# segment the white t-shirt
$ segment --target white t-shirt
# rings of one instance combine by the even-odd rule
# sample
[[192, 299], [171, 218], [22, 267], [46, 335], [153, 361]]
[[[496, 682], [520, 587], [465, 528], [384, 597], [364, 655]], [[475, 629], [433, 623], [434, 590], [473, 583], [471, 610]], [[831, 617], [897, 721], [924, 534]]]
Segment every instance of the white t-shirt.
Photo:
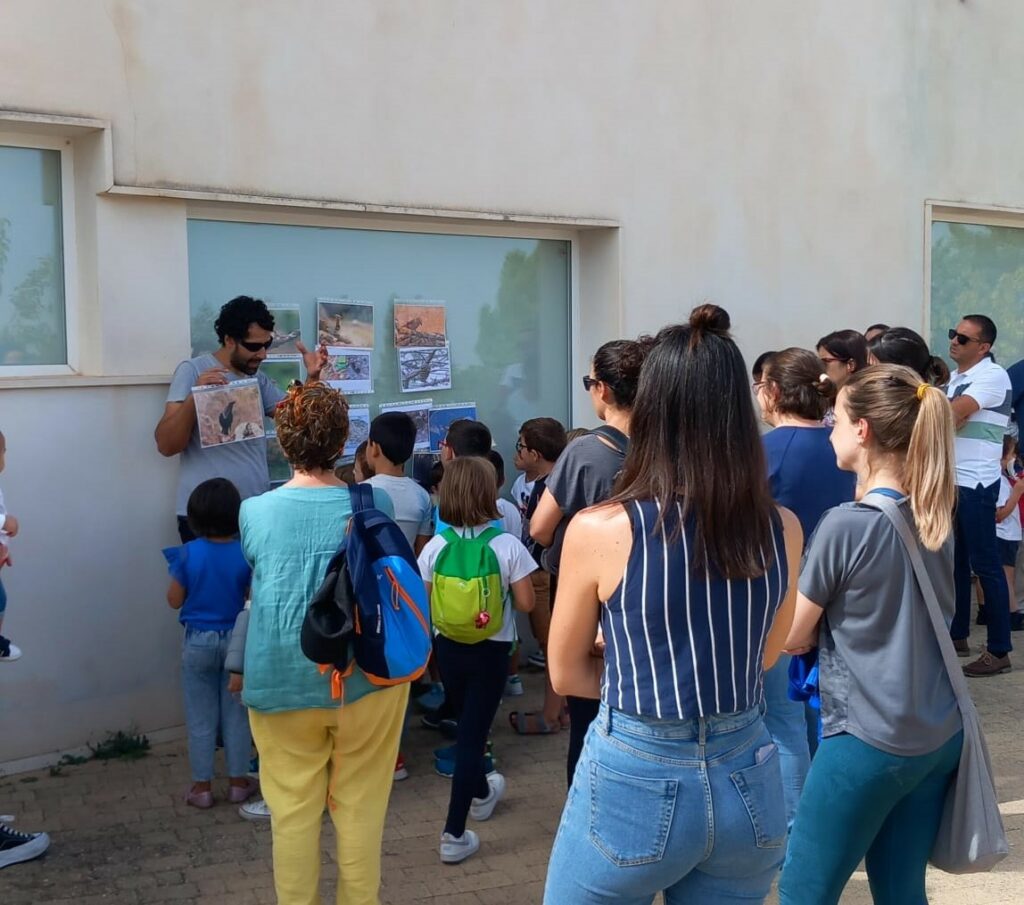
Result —
[[501, 526], [503, 530], [517, 538], [521, 538], [522, 532], [522, 517], [517, 506], [505, 499], [499, 498], [496, 502], [499, 511], [501, 515]]
[[[490, 541], [489, 545], [496, 555], [499, 565], [504, 596], [504, 606], [501, 630], [489, 640], [502, 641], [515, 641], [515, 621], [512, 610], [512, 603], [509, 589], [512, 584], [528, 576], [537, 569], [537, 565], [528, 551], [517, 536], [505, 533], [497, 536]], [[427, 582], [433, 582], [434, 568], [438, 555], [448, 543], [442, 535], [436, 535], [425, 546], [417, 560], [423, 580]], [[459, 532], [464, 530], [476, 537], [489, 526], [479, 526], [471, 529], [453, 529]]]
[[372, 486], [386, 493], [390, 498], [394, 507], [394, 519], [409, 542], [413, 548], [418, 535], [430, 536], [433, 532], [432, 506], [429, 495], [418, 483], [408, 477], [400, 477], [389, 475], [375, 475], [366, 481]]
[[998, 481], [1001, 473], [1002, 440], [1008, 426], [1012, 397], [1011, 384], [1006, 370], [987, 357], [965, 372], [953, 372], [947, 388], [948, 399], [953, 400], [964, 394], [977, 402], [979, 407], [957, 432], [955, 438], [956, 480], [958, 485], [966, 488], [987, 487]]
[[[999, 539], [1011, 541], [1022, 541], [1022, 527], [1019, 508], [1015, 507], [1005, 519], [996, 523], [996, 532]], [[1003, 507], [1009, 499], [1013, 487], [1005, 474], [1000, 476], [1000, 486], [996, 509]]]
[[515, 480], [510, 491], [510, 496], [513, 502], [517, 507], [521, 516], [524, 516], [534, 487], [534, 482], [526, 479], [525, 473], [520, 473]]

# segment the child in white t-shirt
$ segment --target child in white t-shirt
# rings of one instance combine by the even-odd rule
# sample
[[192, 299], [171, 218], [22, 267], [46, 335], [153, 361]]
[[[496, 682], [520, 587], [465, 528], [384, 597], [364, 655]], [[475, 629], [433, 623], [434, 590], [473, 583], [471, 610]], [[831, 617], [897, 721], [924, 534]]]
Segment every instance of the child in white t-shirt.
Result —
[[414, 551], [420, 551], [433, 534], [431, 501], [428, 493], [415, 481], [405, 475], [404, 466], [413, 453], [417, 427], [406, 412], [394, 411], [378, 415], [371, 423], [366, 451], [366, 460], [373, 474], [367, 482], [388, 494], [394, 506], [394, 518]]
[[1011, 630], [1024, 630], [1024, 614], [1019, 611], [1016, 590], [1016, 561], [1022, 537], [1022, 526], [1019, 503], [1024, 491], [1024, 479], [1018, 479], [1013, 474], [1012, 467], [1017, 455], [1017, 442], [1012, 436], [1006, 435], [1003, 440], [1002, 472], [1000, 478], [1000, 487], [997, 501], [996, 520], [997, 547], [1007, 581], [1009, 594]]
[[[488, 819], [505, 790], [505, 778], [499, 773], [485, 774], [484, 755], [487, 737], [505, 687], [508, 661], [515, 630], [513, 610], [529, 612], [535, 603], [531, 574], [537, 566], [518, 536], [498, 531], [490, 523], [498, 517], [495, 501], [496, 474], [492, 465], [481, 457], [459, 457], [447, 463], [439, 494], [439, 515], [450, 528], [430, 539], [419, 556], [419, 567], [429, 594], [436, 628], [435, 652], [448, 699], [458, 717], [454, 775], [446, 823], [441, 837], [440, 856], [444, 863], [460, 863], [479, 849], [479, 837], [465, 826], [468, 815], [479, 822]], [[503, 598], [498, 632], [494, 632], [491, 614], [481, 611], [475, 625], [484, 637], [478, 641], [456, 640], [440, 615], [446, 614], [443, 575], [447, 575], [441, 553], [458, 538], [475, 538], [490, 531], [487, 544], [497, 561]]]
[[[17, 519], [6, 511], [3, 498], [2, 491], [0, 491], [0, 570], [12, 564], [8, 541], [18, 533], [19, 527]], [[9, 662], [19, 659], [22, 655], [21, 650], [0, 633], [0, 663]], [[0, 578], [0, 628], [1, 630], [7, 601], [6, 591]], [[0, 473], [5, 469], [6, 440], [4, 435], [0, 432]]]

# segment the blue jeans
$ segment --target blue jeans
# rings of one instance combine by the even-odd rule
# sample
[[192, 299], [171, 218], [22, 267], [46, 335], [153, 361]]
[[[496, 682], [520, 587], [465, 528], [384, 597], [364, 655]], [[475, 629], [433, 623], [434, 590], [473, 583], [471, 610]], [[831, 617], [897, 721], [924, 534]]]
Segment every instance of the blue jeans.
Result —
[[972, 596], [971, 587], [971, 571], [978, 577], [984, 597], [987, 620], [987, 648], [993, 655], [1001, 656], [1011, 651], [1008, 586], [999, 555], [995, 525], [995, 514], [999, 485], [998, 481], [987, 488], [980, 485], [974, 488], [958, 486], [958, 499], [954, 519], [955, 541], [954, 574], [956, 609], [949, 633], [954, 640], [967, 639], [970, 630]]
[[779, 905], [832, 905], [839, 902], [843, 889], [863, 857], [875, 905], [926, 905], [925, 872], [940, 821], [949, 784], [958, 767], [963, 738], [960, 731], [936, 751], [920, 756], [900, 756], [889, 754], [845, 733], [822, 740], [811, 768], [793, 829], [779, 887]]
[[231, 631], [207, 631], [186, 627], [182, 650], [182, 682], [189, 743], [189, 758], [193, 782], [207, 782], [213, 779], [217, 731], [220, 726], [229, 777], [242, 777], [247, 773], [251, 755], [252, 740], [246, 708], [227, 690], [228, 676], [224, 665]]
[[0, 617], [2, 617], [6, 609], [7, 603], [7, 595], [2, 580], [0, 580]]
[[608, 905], [649, 905], [658, 891], [664, 891], [666, 905], [761, 902], [765, 897], [782, 861], [787, 834], [779, 757], [757, 708], [733, 715], [681, 721], [633, 717], [602, 705], [597, 718], [591, 725], [561, 819], [548, 868], [544, 905]]
[[810, 765], [811, 757], [808, 736], [808, 723], [804, 703], [790, 700], [788, 696], [790, 655], [782, 654], [775, 665], [764, 673], [765, 722], [772, 739], [778, 749], [785, 799], [785, 812], [788, 825], [792, 825]]

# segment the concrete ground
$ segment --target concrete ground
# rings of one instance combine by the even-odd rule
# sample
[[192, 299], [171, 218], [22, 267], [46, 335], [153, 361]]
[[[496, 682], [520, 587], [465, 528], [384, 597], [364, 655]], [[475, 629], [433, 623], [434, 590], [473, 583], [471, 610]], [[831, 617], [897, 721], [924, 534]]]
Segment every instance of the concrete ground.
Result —
[[[202, 813], [181, 803], [189, 778], [183, 742], [156, 746], [148, 757], [134, 762], [96, 762], [0, 779], [0, 813], [15, 813], [17, 829], [49, 831], [53, 846], [42, 859], [0, 870], [0, 904], [9, 905], [184, 902], [189, 903], [274, 903], [269, 825], [244, 822], [226, 803]], [[510, 791], [491, 821], [478, 827], [482, 841], [481, 853], [459, 866], [440, 865], [437, 849], [450, 783], [433, 773], [431, 749], [446, 742], [411, 719], [403, 746], [411, 777], [394, 787], [384, 841], [383, 905], [426, 903], [453, 905], [532, 905], [540, 902], [548, 855], [564, 797], [564, 759], [567, 736], [517, 737], [509, 730], [508, 710], [537, 704], [541, 693], [540, 675], [524, 675], [527, 692], [523, 698], [506, 700], [494, 726], [494, 745], [499, 767], [508, 777]], [[1020, 905], [1024, 897], [1024, 653], [1015, 672], [999, 678], [972, 681], [997, 770], [999, 795], [1011, 842], [1011, 856], [992, 874], [954, 877], [931, 870], [927, 884], [932, 905]], [[333, 903], [333, 833], [326, 821], [323, 839], [323, 900]], [[851, 905], [871, 902], [865, 875], [856, 873], [842, 901]]]

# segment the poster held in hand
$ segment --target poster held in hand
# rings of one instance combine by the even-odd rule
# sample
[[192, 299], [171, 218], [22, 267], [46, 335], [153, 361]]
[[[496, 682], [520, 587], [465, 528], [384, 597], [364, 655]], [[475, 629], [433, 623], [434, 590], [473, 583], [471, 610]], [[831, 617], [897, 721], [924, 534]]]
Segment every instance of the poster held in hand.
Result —
[[432, 399], [424, 399], [415, 401], [391, 403], [382, 403], [379, 407], [380, 414], [390, 411], [402, 411], [407, 413], [412, 419], [416, 427], [416, 437], [414, 449], [420, 451], [425, 451], [429, 449], [429, 416], [432, 405]]
[[450, 426], [455, 421], [463, 419], [477, 420], [477, 410], [475, 401], [464, 403], [452, 403], [438, 406], [432, 409], [429, 416], [430, 451], [438, 452]]
[[354, 456], [357, 448], [361, 443], [367, 440], [369, 436], [370, 418], [369, 406], [351, 406], [348, 413], [349, 421], [349, 433], [342, 454], [343, 458], [349, 458]]
[[329, 346], [343, 346], [364, 349], [371, 349], [375, 347], [374, 332], [374, 308], [372, 303], [328, 298], [317, 298], [317, 343]]
[[372, 365], [372, 349], [360, 349], [338, 346], [327, 346], [328, 360], [321, 373], [321, 380], [349, 395], [369, 394], [373, 392]]
[[296, 304], [287, 306], [270, 306], [269, 310], [274, 319], [274, 327], [272, 333], [272, 344], [268, 351], [268, 358], [295, 356], [300, 355], [297, 343], [301, 340], [300, 309]]
[[398, 299], [394, 303], [394, 320], [395, 346], [399, 348], [416, 347], [424, 347], [433, 348], [446, 346], [448, 342], [446, 327], [446, 307], [444, 301], [415, 301]]
[[242, 441], [261, 439], [265, 436], [263, 404], [258, 381], [254, 378], [234, 381], [224, 385], [196, 386], [192, 388], [192, 395], [195, 402], [200, 443], [203, 448], [207, 448]]
[[437, 348], [403, 348], [398, 350], [400, 379], [400, 391], [406, 393], [437, 389], [451, 389], [452, 383], [450, 352], [447, 346]]

